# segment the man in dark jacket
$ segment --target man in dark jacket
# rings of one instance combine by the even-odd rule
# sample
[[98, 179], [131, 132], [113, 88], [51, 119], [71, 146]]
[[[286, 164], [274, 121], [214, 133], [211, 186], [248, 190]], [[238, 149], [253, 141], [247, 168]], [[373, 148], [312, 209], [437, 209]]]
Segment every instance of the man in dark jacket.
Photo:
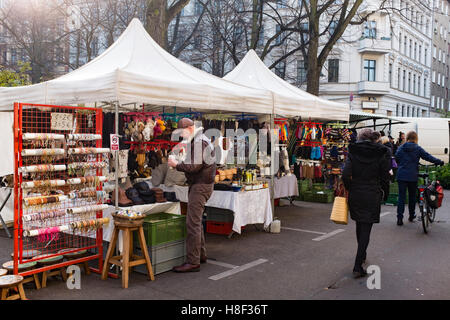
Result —
[[419, 167], [419, 163], [420, 159], [440, 165], [445, 163], [441, 160], [433, 157], [417, 144], [418, 140], [417, 132], [409, 131], [406, 137], [407, 142], [399, 147], [395, 155], [398, 166], [397, 174], [397, 178], [399, 190], [399, 195], [397, 211], [397, 225], [403, 225], [403, 215], [405, 207], [406, 190], [408, 190], [409, 202], [409, 220], [410, 222], [414, 221], [415, 215], [416, 198]]
[[388, 148], [376, 142], [379, 138], [380, 134], [369, 129], [363, 129], [359, 134], [357, 142], [349, 145], [349, 153], [343, 171], [343, 180], [345, 187], [348, 191], [348, 203], [351, 217], [356, 223], [356, 231], [358, 247], [353, 271], [355, 277], [365, 276], [367, 274], [362, 266], [366, 259], [366, 251], [369, 243], [371, 230], [373, 223], [379, 223], [380, 219], [381, 203], [388, 193], [389, 188], [390, 153]]
[[195, 128], [194, 122], [187, 118], [183, 118], [178, 123], [178, 129], [181, 133], [182, 137], [186, 140], [188, 147], [186, 159], [181, 164], [169, 156], [168, 165], [177, 170], [185, 173], [187, 181], [189, 185], [188, 198], [188, 204], [186, 220], [187, 234], [186, 242], [187, 262], [180, 266], [174, 267], [172, 271], [179, 272], [193, 272], [200, 271], [200, 263], [206, 263], [206, 256], [205, 243], [202, 222], [202, 217], [204, 212], [204, 208], [213, 191], [216, 168], [214, 153], [214, 148], [209, 139], [203, 133], [203, 128]]

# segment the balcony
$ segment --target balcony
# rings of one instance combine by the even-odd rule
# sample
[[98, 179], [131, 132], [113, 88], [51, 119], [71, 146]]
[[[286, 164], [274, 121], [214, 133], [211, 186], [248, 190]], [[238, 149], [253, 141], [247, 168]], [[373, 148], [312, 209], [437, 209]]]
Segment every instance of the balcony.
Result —
[[358, 52], [362, 53], [375, 54], [385, 54], [390, 52], [391, 50], [391, 43], [390, 38], [384, 38], [384, 37], [380, 39], [366, 38], [364, 38], [360, 39]]
[[360, 81], [358, 84], [358, 94], [367, 94], [376, 95], [387, 94], [389, 91], [389, 82], [368, 81]]

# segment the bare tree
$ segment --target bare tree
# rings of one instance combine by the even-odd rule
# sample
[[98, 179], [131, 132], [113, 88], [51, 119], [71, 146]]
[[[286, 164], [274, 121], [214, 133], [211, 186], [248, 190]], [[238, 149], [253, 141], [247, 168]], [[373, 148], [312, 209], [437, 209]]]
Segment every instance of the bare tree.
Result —
[[65, 29], [65, 20], [61, 17], [60, 13], [63, 9], [60, 3], [53, 2], [39, 3], [20, 0], [15, 1], [10, 1], [0, 10], [0, 23], [6, 34], [7, 46], [11, 47], [10, 52], [9, 67], [15, 68], [19, 59], [29, 61], [32, 69], [30, 75], [33, 83], [51, 78], [61, 70], [55, 69], [59, 66], [57, 62], [64, 59], [64, 53], [67, 49], [65, 41], [69, 33]]
[[147, 0], [146, 17], [146, 28], [149, 33], [156, 42], [164, 48], [167, 48], [167, 34], [169, 25], [181, 11], [189, 2], [191, 0]]

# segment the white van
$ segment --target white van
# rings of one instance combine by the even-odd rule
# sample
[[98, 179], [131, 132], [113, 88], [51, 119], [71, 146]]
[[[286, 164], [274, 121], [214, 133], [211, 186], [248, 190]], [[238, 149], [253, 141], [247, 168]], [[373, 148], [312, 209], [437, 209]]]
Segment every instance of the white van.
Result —
[[450, 118], [420, 118], [394, 117], [397, 119], [407, 122], [403, 124], [393, 124], [391, 128], [391, 136], [397, 141], [400, 131], [406, 133], [412, 130], [416, 131], [419, 137], [419, 145], [425, 149], [429, 153], [435, 157], [440, 159], [447, 163], [449, 162], [450, 126]]

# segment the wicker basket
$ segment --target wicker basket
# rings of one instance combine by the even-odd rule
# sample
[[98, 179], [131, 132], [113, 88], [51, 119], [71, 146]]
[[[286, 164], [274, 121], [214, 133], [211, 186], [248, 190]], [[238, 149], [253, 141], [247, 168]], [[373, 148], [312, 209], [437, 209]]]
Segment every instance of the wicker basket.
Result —
[[133, 217], [123, 216], [116, 213], [112, 213], [112, 216], [114, 220], [114, 224], [117, 226], [122, 227], [137, 227], [142, 226], [145, 218], [145, 216], [135, 217]]

